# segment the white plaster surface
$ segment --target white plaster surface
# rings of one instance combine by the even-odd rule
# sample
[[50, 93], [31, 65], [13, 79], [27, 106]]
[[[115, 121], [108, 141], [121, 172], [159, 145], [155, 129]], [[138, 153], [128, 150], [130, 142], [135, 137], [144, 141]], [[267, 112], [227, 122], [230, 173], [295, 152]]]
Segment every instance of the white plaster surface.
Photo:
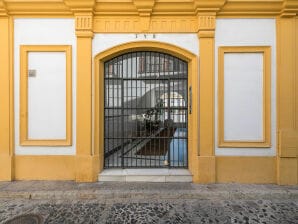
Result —
[[[215, 154], [219, 156], [272, 156], [276, 155], [276, 36], [276, 28], [275, 19], [217, 19], [216, 23], [215, 44], [215, 112]], [[217, 98], [218, 94], [217, 90], [218, 82], [218, 46], [271, 46], [271, 127], [271, 148], [218, 148], [217, 144], [218, 120]], [[246, 115], [250, 114], [249, 118], [247, 122], [252, 122], [256, 126], [256, 122], [259, 118], [259, 112], [253, 111], [258, 107], [259, 103], [256, 103], [252, 108], [245, 112]], [[241, 65], [242, 57], [234, 58], [232, 63]], [[233, 95], [233, 102], [240, 101], [243, 95]], [[239, 119], [235, 119], [235, 124], [232, 123], [233, 119], [229, 119], [230, 125], [238, 126]], [[230, 136], [237, 137], [237, 133], [229, 133]], [[255, 91], [260, 91], [259, 88], [255, 85]], [[258, 130], [254, 127], [253, 129], [256, 129], [256, 133], [253, 135], [257, 135]], [[246, 88], [251, 87], [247, 82]], [[245, 72], [246, 67], [242, 72]], [[256, 95], [260, 93], [255, 92]], [[249, 78], [253, 80], [253, 77]]]
[[155, 41], [167, 43], [175, 45], [185, 49], [197, 55], [198, 55], [199, 49], [197, 35], [195, 34], [154, 34], [156, 35], [150, 34], [113, 34], [95, 34], [93, 40], [93, 56], [94, 56], [103, 51], [118, 45], [131, 42], [148, 40], [149, 41]]
[[[15, 123], [15, 155], [75, 155], [76, 129], [76, 62], [75, 64], [76, 56], [76, 47], [75, 24], [73, 19], [50, 19], [20, 18], [16, 18], [14, 24], [14, 69], [14, 91], [15, 99], [14, 97]], [[73, 122], [72, 120], [73, 128], [73, 142], [72, 146], [64, 147], [53, 147], [33, 146], [35, 147], [28, 146], [24, 147], [19, 145], [19, 101], [20, 103], [19, 94], [19, 89], [20, 81], [19, 77], [20, 73], [20, 53], [19, 55], [20, 45], [72, 45], [72, 82], [73, 90], [72, 88], [73, 100]], [[35, 100], [41, 103], [45, 96], [50, 97], [53, 93], [48, 90], [36, 96]], [[37, 125], [38, 121], [35, 117], [30, 119], [29, 123], [34, 124], [38, 130], [45, 128], [41, 122], [39, 127]], [[48, 82], [49, 86], [56, 85], [58, 80], [51, 79], [53, 80]], [[59, 129], [65, 128], [65, 123], [61, 123]], [[48, 61], [54, 65], [54, 61]], [[59, 110], [64, 110], [60, 106]], [[51, 135], [53, 134], [54, 130], [52, 130]], [[63, 102], [59, 101], [59, 105]], [[60, 135], [63, 133], [57, 133]], [[63, 85], [65, 84], [59, 83]]]
[[229, 141], [234, 140], [252, 141], [254, 140], [261, 141], [263, 138], [263, 94], [263, 57], [262, 53], [225, 53], [224, 58], [224, 139]]
[[65, 52], [29, 52], [28, 57], [28, 70], [36, 70], [36, 77], [28, 77], [28, 139], [66, 139], [66, 56]]

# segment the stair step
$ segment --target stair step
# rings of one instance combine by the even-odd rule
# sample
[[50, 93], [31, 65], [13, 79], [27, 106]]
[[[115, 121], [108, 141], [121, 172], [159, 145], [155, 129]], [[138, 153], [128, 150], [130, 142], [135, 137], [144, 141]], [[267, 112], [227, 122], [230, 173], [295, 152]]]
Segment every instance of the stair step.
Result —
[[184, 169], [106, 169], [99, 174], [99, 176], [98, 180], [101, 182], [111, 181], [130, 182], [192, 182], [192, 176], [189, 171], [190, 170]]

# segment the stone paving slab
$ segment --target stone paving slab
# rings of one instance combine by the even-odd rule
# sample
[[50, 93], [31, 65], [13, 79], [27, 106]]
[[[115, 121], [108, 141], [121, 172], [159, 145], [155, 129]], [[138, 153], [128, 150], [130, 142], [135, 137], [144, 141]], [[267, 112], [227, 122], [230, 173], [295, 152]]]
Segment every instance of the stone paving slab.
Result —
[[298, 186], [281, 186], [268, 184], [264, 185], [252, 184], [205, 184], [207, 185], [188, 183], [133, 183], [111, 182], [81, 183], [76, 183], [72, 181], [16, 181], [14, 182], [0, 182], [0, 199], [10, 198], [39, 199], [93, 199], [112, 200], [116, 198], [157, 199], [207, 199], [211, 198], [234, 199], [253, 199], [257, 198], [268, 199], [298, 199]]

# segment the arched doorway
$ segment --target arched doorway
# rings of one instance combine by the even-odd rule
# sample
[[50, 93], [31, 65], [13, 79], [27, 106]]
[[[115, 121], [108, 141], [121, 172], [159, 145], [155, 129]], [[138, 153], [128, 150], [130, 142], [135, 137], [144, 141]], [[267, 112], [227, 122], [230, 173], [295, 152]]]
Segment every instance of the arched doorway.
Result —
[[188, 118], [188, 66], [187, 62], [170, 54], [153, 51], [133, 51], [135, 52], [124, 53], [104, 62], [104, 86], [105, 90], [104, 115], [104, 168], [124, 168], [173, 167], [186, 168], [188, 165], [187, 146], [188, 126], [187, 122]]
[[[195, 176], [197, 175], [198, 153], [198, 138], [199, 134], [198, 116], [198, 97], [191, 97], [191, 95], [198, 96], [198, 57], [194, 54], [186, 50], [174, 45], [155, 41], [137, 41], [135, 42], [125, 43], [111, 48], [97, 54], [94, 59], [94, 105], [93, 115], [94, 120], [93, 143], [93, 153], [98, 162], [98, 166], [93, 167], [100, 172], [103, 170], [105, 157], [105, 145], [104, 141], [105, 137], [105, 119], [104, 115], [105, 107], [105, 63], [112, 59], [127, 53], [139, 52], [143, 51], [148, 52], [162, 53], [174, 56], [182, 60], [187, 63], [188, 83], [186, 95], [188, 96], [187, 135], [187, 163], [189, 171]], [[179, 91], [178, 94], [184, 97]]]

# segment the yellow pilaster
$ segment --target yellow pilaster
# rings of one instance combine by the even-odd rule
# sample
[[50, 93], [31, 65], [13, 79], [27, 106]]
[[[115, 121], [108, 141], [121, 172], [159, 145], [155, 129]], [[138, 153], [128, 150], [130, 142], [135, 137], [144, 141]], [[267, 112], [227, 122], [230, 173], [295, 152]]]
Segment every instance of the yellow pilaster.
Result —
[[283, 185], [293, 185], [298, 184], [298, 17], [293, 14], [284, 13], [277, 21], [277, 79], [278, 90], [277, 92], [278, 132], [278, 145], [277, 168], [277, 183]]
[[214, 45], [215, 23], [215, 15], [199, 15], [198, 18], [199, 31], [198, 29], [199, 47], [200, 51], [199, 52], [200, 63], [199, 70], [199, 128], [199, 146], [198, 169], [198, 175], [197, 179], [193, 178], [198, 182], [203, 183], [211, 183], [215, 182], [215, 167], [214, 144]]
[[5, 10], [3, 2], [0, 2], [0, 59], [1, 63], [0, 70], [0, 129], [0, 181], [9, 181], [13, 179], [13, 159], [10, 141], [10, 80], [10, 57], [11, 55], [10, 50], [11, 38], [10, 31], [11, 33], [10, 24], [10, 19]]
[[93, 9], [95, 4], [95, 0], [88, 0], [84, 1], [74, 0], [66, 0], [65, 2], [67, 6], [69, 6], [74, 13], [75, 17], [77, 44], [77, 88], [76, 127], [77, 134], [76, 137], [76, 170], [75, 174], [77, 182], [90, 182], [97, 181], [97, 178], [99, 166], [98, 154], [95, 157], [92, 146], [92, 49], [93, 27]]

